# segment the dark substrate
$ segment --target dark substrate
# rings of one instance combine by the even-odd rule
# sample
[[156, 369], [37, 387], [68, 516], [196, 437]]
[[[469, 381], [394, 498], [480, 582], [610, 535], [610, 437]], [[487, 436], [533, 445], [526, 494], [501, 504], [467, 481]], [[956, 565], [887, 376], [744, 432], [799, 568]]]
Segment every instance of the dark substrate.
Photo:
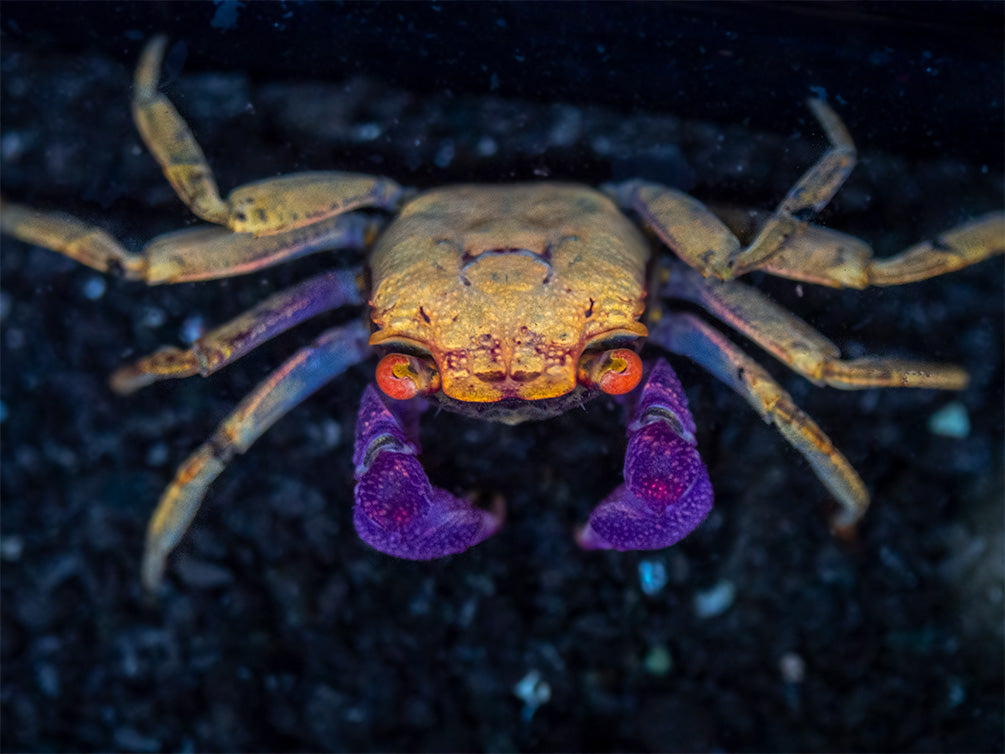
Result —
[[[1001, 750], [1003, 745], [1002, 552], [1003, 260], [902, 289], [839, 293], [755, 276], [755, 281], [838, 342], [847, 354], [894, 353], [964, 363], [974, 378], [965, 392], [822, 390], [768, 365], [862, 474], [875, 502], [853, 542], [838, 541], [826, 529], [831, 501], [802, 458], [728, 390], [679, 358], [672, 359], [688, 390], [718, 500], [710, 520], [678, 547], [656, 553], [582, 553], [572, 544], [572, 529], [619, 479], [624, 443], [621, 412], [603, 400], [549, 422], [508, 428], [442, 414], [425, 416], [422, 458], [435, 483], [485, 501], [502, 494], [510, 516], [501, 534], [463, 555], [431, 563], [396, 561], [362, 545], [351, 528], [351, 439], [358, 399], [374, 365], [356, 368], [289, 415], [221, 476], [171, 565], [159, 603], [144, 600], [137, 573], [146, 520], [175, 467], [255, 383], [320, 329], [357, 314], [340, 312], [276, 340], [211, 379], [161, 384], [124, 399], [109, 392], [105, 378], [117, 366], [202, 325], [211, 325], [329, 264], [359, 264], [353, 255], [322, 256], [232, 281], [151, 289], [102, 277], [52, 253], [2, 239], [2, 727], [2, 750], [529, 750]], [[288, 170], [345, 169], [386, 174], [407, 185], [556, 178], [594, 183], [637, 176], [673, 183], [701, 197], [770, 208], [825, 146], [807, 112], [787, 106], [774, 128], [752, 127], [695, 104], [668, 100], [563, 104], [539, 90], [523, 98], [485, 91], [426, 91], [367, 74], [365, 59], [336, 74], [247, 76], [228, 54], [239, 33], [205, 25], [187, 33], [197, 65], [169, 71], [166, 89], [189, 120], [224, 187]], [[132, 61], [160, 17], [120, 27], [65, 50], [29, 25], [44, 22], [16, 7], [6, 13], [2, 40], [3, 196], [69, 212], [105, 227], [134, 248], [156, 233], [192, 223], [130, 127], [128, 101]], [[940, 102], [964, 95], [931, 77], [932, 107], [909, 112], [855, 109], [856, 92], [890, 84], [874, 62], [878, 83], [799, 73], [764, 87], [798, 105], [810, 86], [828, 85], [860, 146], [861, 164], [822, 221], [864, 236], [884, 255], [1002, 204], [1000, 56], [986, 102], [988, 120], [962, 120]], [[970, 432], [958, 440], [931, 433], [928, 418], [955, 400], [969, 416]], [[870, 145], [872, 122], [901, 118], [902, 151], [889, 146]], [[535, 670], [551, 695], [535, 712], [513, 688]], [[978, 65], [938, 48], [944, 37], [930, 29], [932, 66]], [[647, 595], [639, 570], [665, 568], [667, 585]], [[736, 42], [726, 19], [715, 36], [716, 63]]]

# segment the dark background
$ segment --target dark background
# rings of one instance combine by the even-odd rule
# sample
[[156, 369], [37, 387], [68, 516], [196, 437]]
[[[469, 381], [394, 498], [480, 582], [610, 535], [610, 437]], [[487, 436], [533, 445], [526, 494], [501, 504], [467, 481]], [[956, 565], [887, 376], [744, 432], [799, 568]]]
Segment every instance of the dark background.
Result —
[[[201, 324], [209, 327], [327, 264], [359, 264], [359, 258], [312, 259], [232, 281], [151, 289], [103, 278], [59, 256], [3, 238], [0, 305], [2, 320], [1, 746], [6, 750], [1001, 750], [1003, 746], [1002, 557], [1002, 260], [901, 289], [840, 293], [756, 277], [754, 281], [836, 340], [848, 354], [895, 353], [963, 363], [974, 378], [965, 392], [820, 390], [768, 364], [861, 472], [875, 501], [854, 542], [838, 542], [827, 531], [828, 496], [802, 459], [730, 392], [681, 359], [672, 360], [688, 388], [718, 507], [700, 530], [672, 550], [650, 553], [581, 553], [570, 533], [619, 478], [624, 443], [621, 413], [602, 401], [549, 422], [508, 428], [432, 413], [425, 418], [423, 460], [436, 484], [486, 500], [503, 494], [510, 518], [499, 536], [463, 555], [425, 565], [389, 559], [359, 543], [351, 526], [351, 441], [355, 410], [373, 364], [354, 369], [280, 422], [219, 479], [172, 564], [158, 605], [144, 601], [137, 573], [145, 522], [173, 470], [247, 391], [313, 333], [355, 313], [338, 313], [278, 340], [210, 379], [158, 385], [127, 399], [111, 395], [104, 380], [115, 367]], [[825, 146], [803, 100], [824, 92], [845, 119], [860, 149], [861, 164], [821, 221], [868, 238], [884, 255], [1002, 204], [1002, 6], [998, 4], [172, 4], [5, 4], [0, 9], [3, 197], [72, 213], [110, 230], [134, 249], [152, 235], [193, 222], [138, 141], [128, 116], [129, 79], [143, 40], [162, 30], [174, 39], [163, 85], [193, 127], [223, 187], [298, 169], [350, 169], [385, 174], [409, 185], [552, 178], [593, 183], [636, 176], [677, 185], [700, 198], [771, 208]], [[972, 427], [962, 440], [935, 436], [928, 416], [954, 399], [966, 407]], [[512, 688], [533, 670], [549, 685], [550, 699], [531, 716]], [[652, 596], [640, 588], [640, 564], [665, 566], [669, 583]], [[701, 608], [710, 593], [729, 596], [716, 616]]]

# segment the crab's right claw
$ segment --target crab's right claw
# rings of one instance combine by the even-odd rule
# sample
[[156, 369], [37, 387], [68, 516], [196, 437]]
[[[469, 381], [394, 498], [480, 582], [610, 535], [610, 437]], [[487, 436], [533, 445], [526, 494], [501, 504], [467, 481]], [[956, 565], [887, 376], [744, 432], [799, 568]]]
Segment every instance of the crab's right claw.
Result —
[[354, 521], [359, 536], [378, 551], [397, 557], [415, 560], [431, 559], [461, 552], [489, 537], [499, 529], [503, 520], [503, 510], [484, 511], [442, 489], [432, 486], [415, 455], [416, 447], [407, 437], [401, 420], [388, 409], [372, 386], [368, 386], [364, 393], [357, 423], [354, 459], [356, 474]]
[[669, 365], [660, 359], [649, 377], [629, 429], [629, 441], [624, 464], [624, 484], [615, 489], [592, 513], [588, 522], [577, 535], [578, 544], [585, 549], [643, 550], [664, 548], [674, 544], [697, 528], [712, 509], [713, 495], [708, 473], [695, 445], [694, 426], [683, 390]]

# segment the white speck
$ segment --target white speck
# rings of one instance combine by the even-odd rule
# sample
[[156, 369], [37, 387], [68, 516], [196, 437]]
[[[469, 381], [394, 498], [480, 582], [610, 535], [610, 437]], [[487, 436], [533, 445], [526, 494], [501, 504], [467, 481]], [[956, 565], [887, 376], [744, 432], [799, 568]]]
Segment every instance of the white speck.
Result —
[[966, 407], [958, 401], [951, 401], [930, 416], [928, 422], [928, 429], [932, 434], [957, 439], [968, 438], [970, 431], [970, 421]]
[[667, 582], [667, 574], [665, 566], [661, 561], [654, 561], [644, 560], [639, 563], [638, 568], [638, 572], [641, 590], [647, 595], [652, 596], [659, 593], [665, 586]]
[[529, 721], [539, 707], [548, 702], [551, 697], [551, 688], [543, 679], [538, 670], [532, 669], [512, 688], [515, 696], [525, 703], [522, 714], [525, 721]]
[[106, 283], [103, 277], [97, 276], [90, 276], [84, 285], [82, 289], [83, 296], [89, 300], [98, 300], [104, 295], [106, 288]]
[[792, 652], [786, 652], [779, 660], [779, 670], [784, 680], [788, 683], [799, 684], [805, 679], [805, 663], [801, 657], [797, 654]]
[[728, 579], [719, 582], [709, 589], [696, 593], [693, 599], [693, 607], [698, 617], [703, 618], [715, 617], [724, 613], [732, 606], [735, 598], [735, 586]]
[[182, 325], [180, 331], [179, 336], [184, 343], [189, 344], [193, 343], [197, 340], [204, 334], [205, 330], [202, 317], [198, 315], [193, 315], [185, 320]]

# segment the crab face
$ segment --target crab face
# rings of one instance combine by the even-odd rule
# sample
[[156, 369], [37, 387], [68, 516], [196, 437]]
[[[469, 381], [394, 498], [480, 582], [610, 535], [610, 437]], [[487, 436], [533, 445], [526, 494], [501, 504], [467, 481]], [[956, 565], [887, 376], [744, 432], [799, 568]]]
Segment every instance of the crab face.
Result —
[[520, 407], [520, 401], [548, 401], [594, 385], [582, 357], [647, 335], [647, 328], [637, 320], [643, 314], [648, 246], [638, 231], [606, 196], [585, 187], [553, 183], [507, 186], [461, 186], [425, 192], [407, 203], [378, 240], [371, 257], [372, 284], [371, 315], [376, 328], [369, 343], [399, 348], [426, 360], [432, 385], [439, 384], [447, 404], [500, 402], [513, 407], [497, 416], [511, 422], [540, 412], [542, 407]]

